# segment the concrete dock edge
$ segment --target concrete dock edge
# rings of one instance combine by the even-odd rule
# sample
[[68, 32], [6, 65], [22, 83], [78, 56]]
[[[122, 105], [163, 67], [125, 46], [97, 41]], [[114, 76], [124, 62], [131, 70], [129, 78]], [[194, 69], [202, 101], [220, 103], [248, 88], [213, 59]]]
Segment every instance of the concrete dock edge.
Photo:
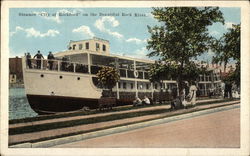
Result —
[[155, 120], [138, 123], [129, 125], [112, 128], [107, 129], [88, 133], [71, 136], [60, 138], [34, 143], [27, 143], [10, 146], [12, 148], [43, 148], [52, 147], [58, 145], [74, 142], [103, 136], [118, 133], [142, 128], [156, 125], [171, 122], [194, 117], [213, 113], [238, 108], [241, 106], [239, 104], [235, 104], [233, 105], [227, 106], [209, 109], [185, 114], [168, 117], [160, 119], [155, 119]]

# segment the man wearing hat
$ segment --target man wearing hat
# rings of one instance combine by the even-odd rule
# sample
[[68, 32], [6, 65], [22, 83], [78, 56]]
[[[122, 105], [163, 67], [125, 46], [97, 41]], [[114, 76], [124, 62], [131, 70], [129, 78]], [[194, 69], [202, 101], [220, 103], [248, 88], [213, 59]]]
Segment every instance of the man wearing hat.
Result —
[[31, 61], [31, 56], [29, 52], [28, 52], [26, 56], [27, 64], [29, 68], [32, 68]]
[[41, 69], [41, 59], [44, 59], [43, 55], [41, 54], [39, 50], [38, 49], [38, 53], [33, 57], [37, 59], [36, 61], [37, 63], [37, 69]]
[[50, 51], [47, 57], [49, 65], [49, 69], [52, 70], [53, 66], [53, 61], [50, 61], [55, 59], [54, 56], [51, 51]]

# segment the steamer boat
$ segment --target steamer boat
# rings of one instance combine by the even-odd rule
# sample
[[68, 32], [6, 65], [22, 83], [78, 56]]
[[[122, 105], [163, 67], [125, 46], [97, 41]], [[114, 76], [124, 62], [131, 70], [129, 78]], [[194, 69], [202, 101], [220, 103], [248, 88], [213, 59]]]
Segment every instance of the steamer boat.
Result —
[[[152, 60], [145, 60], [110, 54], [110, 43], [106, 40], [94, 37], [93, 39], [77, 41], [69, 41], [68, 50], [55, 53], [55, 60], [49, 60], [53, 62], [53, 68], [49, 70], [49, 61], [45, 59], [41, 59], [41, 65], [38, 69], [36, 63], [37, 59], [31, 59], [31, 66], [27, 66], [27, 59], [23, 56], [23, 71], [25, 90], [29, 104], [33, 110], [39, 114], [49, 114], [53, 113], [73, 111], [82, 109], [86, 107], [93, 109], [98, 107], [98, 100], [101, 96], [103, 89], [98, 86], [96, 74], [101, 67], [106, 66], [115, 67], [120, 72], [120, 80], [113, 89], [113, 92], [117, 100], [117, 105], [122, 105], [131, 104], [135, 97], [143, 98], [145, 95], [155, 100], [159, 99], [160, 90], [163, 89], [165, 100], [169, 100], [169, 93], [172, 89], [177, 88], [177, 84], [175, 80], [164, 80], [162, 85], [158, 83], [151, 83], [149, 80], [149, 76], [148, 71], [151, 64], [156, 62]], [[200, 95], [206, 96], [209, 88], [219, 86], [221, 82], [218, 72], [214, 71], [211, 75], [201, 75], [197, 84], [200, 90]], [[63, 57], [68, 59], [68, 61], [62, 61]]]

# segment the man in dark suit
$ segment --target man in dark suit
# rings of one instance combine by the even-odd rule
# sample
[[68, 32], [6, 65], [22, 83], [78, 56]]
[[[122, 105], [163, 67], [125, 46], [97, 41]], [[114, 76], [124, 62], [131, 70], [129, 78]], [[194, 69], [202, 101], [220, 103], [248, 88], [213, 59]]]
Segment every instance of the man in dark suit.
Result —
[[44, 59], [43, 55], [41, 54], [39, 50], [38, 49], [38, 53], [33, 57], [37, 59], [36, 61], [37, 63], [37, 69], [41, 69], [41, 59]]
[[53, 52], [49, 52], [48, 56], [47, 57], [49, 65], [49, 69], [52, 70], [53, 66], [53, 61], [50, 61], [55, 59], [53, 54], [51, 53]]

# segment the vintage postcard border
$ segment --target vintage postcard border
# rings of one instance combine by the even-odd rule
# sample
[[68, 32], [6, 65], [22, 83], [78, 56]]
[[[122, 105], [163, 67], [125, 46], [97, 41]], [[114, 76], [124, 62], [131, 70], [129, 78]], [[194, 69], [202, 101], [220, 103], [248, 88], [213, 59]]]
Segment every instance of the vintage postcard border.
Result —
[[[1, 19], [1, 94], [1, 154], [6, 155], [37, 155], [35, 154], [44, 155], [70, 155], [74, 152], [74, 155], [97, 155], [101, 154], [114, 155], [162, 155], [172, 154], [177, 155], [217, 155], [242, 155], [249, 154], [249, 109], [250, 111], [249, 104], [250, 99], [249, 84], [250, 62], [249, 39], [249, 2], [245, 1], [204, 1], [155, 1], [113, 1], [109, 2], [99, 1], [83, 1], [85, 2], [75, 1], [71, 2], [67, 1], [16, 1], [18, 2], [10, 1], [11, 2], [6, 1], [2, 2]], [[219, 149], [188, 149], [182, 148], [178, 149], [168, 148], [149, 148], [145, 149], [123, 148], [122, 149], [118, 148], [113, 149], [107, 148], [102, 148], [90, 149], [86, 148], [78, 149], [56, 149], [52, 148], [48, 149], [14, 149], [8, 148], [8, 71], [8, 67], [9, 47], [8, 49], [9, 41], [9, 8], [26, 8], [30, 7], [34, 8], [49, 7], [101, 7], [151, 7], [154, 6], [194, 6], [212, 6], [235, 7], [241, 7], [241, 24], [242, 28], [241, 37], [241, 66], [242, 64], [241, 73], [241, 90], [242, 94], [241, 103], [241, 146], [238, 150], [237, 148]]]

